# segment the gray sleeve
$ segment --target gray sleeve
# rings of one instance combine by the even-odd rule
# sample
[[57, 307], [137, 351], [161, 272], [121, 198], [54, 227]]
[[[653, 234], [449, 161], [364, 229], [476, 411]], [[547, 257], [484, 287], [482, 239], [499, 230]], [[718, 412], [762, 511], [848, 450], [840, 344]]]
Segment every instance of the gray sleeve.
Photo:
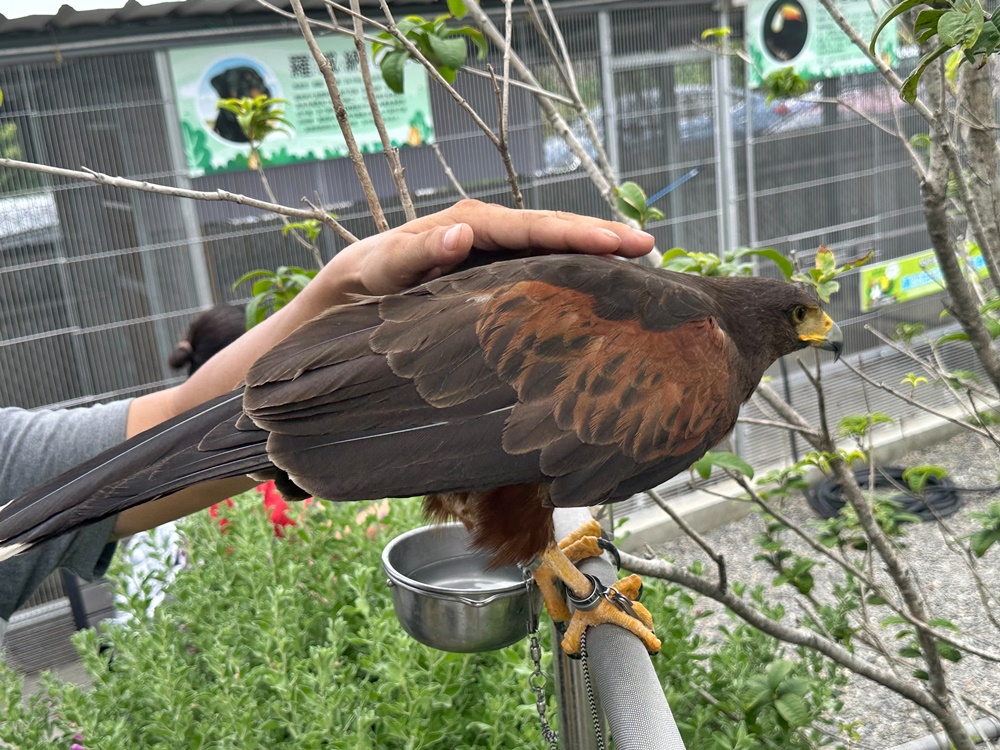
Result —
[[[14, 408], [0, 408], [0, 507], [37, 484], [47, 480], [125, 439], [127, 415], [130, 400], [92, 407], [32, 412]], [[48, 575], [59, 567], [65, 567], [86, 580], [92, 580], [105, 572], [116, 547], [107, 541], [116, 520], [112, 517], [46, 543], [0, 564], [0, 619], [7, 619], [25, 601]]]

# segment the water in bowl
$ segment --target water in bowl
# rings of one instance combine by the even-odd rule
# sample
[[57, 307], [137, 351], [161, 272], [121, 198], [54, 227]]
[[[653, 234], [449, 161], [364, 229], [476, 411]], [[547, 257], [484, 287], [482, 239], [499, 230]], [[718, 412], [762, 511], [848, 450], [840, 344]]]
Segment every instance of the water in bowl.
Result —
[[488, 557], [484, 555], [462, 555], [434, 561], [419, 567], [408, 573], [409, 577], [418, 582], [429, 585], [457, 591], [487, 591], [501, 589], [520, 584], [522, 580], [520, 569], [514, 565], [493, 569], [488, 568]]

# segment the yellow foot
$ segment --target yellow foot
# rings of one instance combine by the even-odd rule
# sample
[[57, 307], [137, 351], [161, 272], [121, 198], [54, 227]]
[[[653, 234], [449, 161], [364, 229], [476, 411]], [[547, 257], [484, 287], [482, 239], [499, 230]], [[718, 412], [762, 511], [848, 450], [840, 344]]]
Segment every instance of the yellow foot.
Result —
[[652, 617], [647, 608], [636, 600], [642, 588], [642, 582], [638, 575], [633, 574], [612, 585], [604, 595], [600, 597], [595, 608], [588, 610], [578, 609], [573, 615], [561, 644], [564, 651], [570, 655], [578, 654], [581, 649], [581, 636], [588, 627], [609, 623], [617, 625], [630, 631], [640, 639], [650, 654], [658, 653], [662, 644], [653, 631]]
[[[600, 546], [601, 527], [596, 520], [591, 519], [558, 542], [558, 548], [568, 562], [574, 564], [582, 560], [602, 555], [603, 550]], [[568, 622], [571, 618], [571, 613], [563, 596], [555, 585], [558, 580], [565, 580], [555, 565], [543, 556], [543, 561], [533, 574], [534, 579], [542, 595], [545, 606], [552, 620], [556, 622]]]
[[[574, 562], [601, 555], [606, 545], [599, 539], [600, 525], [592, 520], [577, 529], [556, 545], [552, 545], [543, 555], [543, 561], [534, 575], [547, 609], [553, 621], [570, 623], [562, 643], [565, 652], [572, 655], [580, 652], [580, 636], [588, 626], [606, 623], [614, 623], [626, 628], [640, 638], [650, 653], [658, 653], [661, 644], [652, 631], [652, 618], [647, 609], [636, 601], [642, 589], [641, 579], [633, 574], [619, 581], [605, 592], [596, 592], [594, 580], [580, 572], [575, 566]], [[564, 598], [555, 585], [557, 580], [562, 581], [577, 602], [591, 599], [591, 605], [571, 613]]]

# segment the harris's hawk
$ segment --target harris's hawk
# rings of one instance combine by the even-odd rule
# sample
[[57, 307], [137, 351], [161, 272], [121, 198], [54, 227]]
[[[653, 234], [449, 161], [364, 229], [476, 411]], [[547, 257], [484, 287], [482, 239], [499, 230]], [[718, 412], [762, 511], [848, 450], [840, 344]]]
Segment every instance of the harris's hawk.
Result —
[[[689, 467], [734, 427], [740, 408], [778, 357], [811, 345], [839, 352], [841, 332], [804, 289], [770, 279], [705, 277], [649, 269], [613, 258], [579, 255], [552, 255], [493, 263], [451, 274], [407, 291], [334, 308], [300, 327], [253, 365], [243, 388], [215, 399], [135, 437], [0, 508], [0, 559], [70, 530], [200, 482], [277, 469], [284, 492], [340, 500], [426, 495], [425, 508], [432, 517], [458, 517], [469, 527], [474, 544], [490, 552], [497, 563], [530, 562], [540, 555], [579, 598], [593, 588], [553, 542], [552, 507], [611, 503], [657, 485]], [[647, 627], [603, 601], [605, 613], [641, 635], [652, 651], [659, 645]], [[606, 598], [619, 601], [636, 596], [625, 584]]]

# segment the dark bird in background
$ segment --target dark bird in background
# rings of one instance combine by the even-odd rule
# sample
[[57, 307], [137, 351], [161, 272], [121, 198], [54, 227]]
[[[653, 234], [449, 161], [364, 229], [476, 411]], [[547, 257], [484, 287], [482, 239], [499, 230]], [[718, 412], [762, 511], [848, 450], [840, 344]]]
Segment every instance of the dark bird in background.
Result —
[[795, 0], [780, 0], [770, 7], [764, 16], [765, 24], [763, 37], [765, 46], [776, 60], [789, 61], [797, 57], [804, 47], [808, 36], [808, 21], [802, 5]]
[[[217, 93], [220, 99], [233, 99], [254, 98], [261, 95], [271, 97], [271, 92], [258, 71], [248, 66], [237, 66], [223, 71], [212, 78], [210, 83]], [[213, 130], [224, 139], [237, 143], [247, 143], [248, 139], [237, 119], [236, 115], [228, 110], [220, 109], [215, 120]]]
[[[342, 501], [423, 495], [429, 517], [458, 517], [469, 528], [474, 545], [491, 552], [495, 563], [530, 562], [541, 556], [580, 598], [594, 589], [553, 542], [552, 506], [586, 506], [622, 500], [679, 474], [727, 435], [766, 369], [779, 357], [811, 345], [840, 353], [841, 332], [804, 289], [770, 279], [703, 277], [645, 268], [616, 259], [578, 255], [554, 255], [493, 263], [455, 273], [404, 292], [335, 308], [302, 326], [254, 364], [243, 387], [133, 438], [0, 508], [0, 559], [72, 529], [203, 481], [277, 469], [283, 492]], [[608, 604], [612, 616], [644, 638], [651, 651], [659, 647], [648, 626]], [[636, 597], [626, 584], [608, 598]]]

